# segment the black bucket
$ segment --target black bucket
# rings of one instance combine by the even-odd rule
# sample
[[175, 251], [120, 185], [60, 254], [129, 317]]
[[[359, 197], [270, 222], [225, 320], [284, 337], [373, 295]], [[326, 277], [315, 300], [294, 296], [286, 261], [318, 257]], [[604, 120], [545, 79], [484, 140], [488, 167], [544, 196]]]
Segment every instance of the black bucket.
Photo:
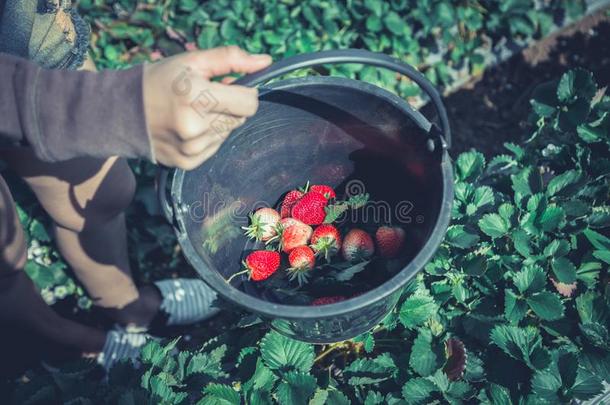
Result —
[[[185, 257], [207, 283], [223, 298], [271, 321], [272, 327], [289, 337], [313, 343], [327, 343], [349, 339], [375, 326], [395, 307], [404, 286], [429, 261], [443, 239], [449, 222], [453, 195], [453, 174], [449, 156], [450, 134], [446, 111], [437, 92], [424, 76], [411, 67], [389, 56], [360, 50], [338, 50], [299, 55], [278, 62], [260, 72], [240, 78], [236, 84], [255, 86], [299, 68], [338, 63], [359, 63], [390, 69], [408, 77], [422, 88], [436, 109], [438, 125], [430, 121], [401, 98], [374, 85], [344, 78], [317, 76], [278, 81], [260, 87], [258, 112], [230, 135], [218, 152], [201, 166], [188, 172], [175, 170], [171, 176], [171, 185], [167, 185], [168, 172], [162, 172], [159, 185], [161, 204], [168, 219], [174, 226]], [[288, 305], [270, 299], [249, 282], [232, 285], [224, 280], [241, 269], [241, 259], [248, 243], [240, 228], [248, 223], [247, 213], [263, 205], [273, 206], [287, 190], [304, 185], [307, 181], [334, 186], [338, 194], [367, 191], [374, 205], [390, 207], [391, 220], [404, 222], [408, 240], [404, 262], [392, 277], [342, 302], [320, 306]]]

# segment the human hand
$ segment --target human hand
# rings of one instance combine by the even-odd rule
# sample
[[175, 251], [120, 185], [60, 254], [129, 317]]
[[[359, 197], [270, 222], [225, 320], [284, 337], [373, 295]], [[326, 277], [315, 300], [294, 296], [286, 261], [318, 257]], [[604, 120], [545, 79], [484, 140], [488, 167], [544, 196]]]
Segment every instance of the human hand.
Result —
[[253, 115], [258, 107], [258, 91], [254, 88], [228, 84], [228, 79], [220, 83], [211, 81], [212, 78], [232, 73], [249, 73], [257, 71], [269, 65], [271, 61], [270, 55], [253, 55], [233, 46], [189, 52], [174, 56], [144, 67], [144, 106], [148, 129], [151, 137], [151, 145], [157, 162], [167, 166], [188, 170], [195, 168], [212, 156], [218, 149], [231, 131], [243, 124], [246, 118]]

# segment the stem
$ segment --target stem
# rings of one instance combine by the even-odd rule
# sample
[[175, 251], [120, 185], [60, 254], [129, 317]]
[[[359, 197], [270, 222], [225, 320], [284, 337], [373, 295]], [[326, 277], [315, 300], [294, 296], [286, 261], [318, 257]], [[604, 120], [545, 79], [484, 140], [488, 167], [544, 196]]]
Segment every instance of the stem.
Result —
[[324, 350], [315, 358], [314, 363], [316, 363], [321, 360], [329, 354], [335, 350], [338, 349], [345, 347], [345, 342], [337, 342], [339, 343], [334, 343], [330, 345]]
[[233, 279], [237, 276], [248, 273], [249, 271], [250, 270], [246, 269], [245, 270], [235, 273], [229, 277], [226, 281], [230, 284]]

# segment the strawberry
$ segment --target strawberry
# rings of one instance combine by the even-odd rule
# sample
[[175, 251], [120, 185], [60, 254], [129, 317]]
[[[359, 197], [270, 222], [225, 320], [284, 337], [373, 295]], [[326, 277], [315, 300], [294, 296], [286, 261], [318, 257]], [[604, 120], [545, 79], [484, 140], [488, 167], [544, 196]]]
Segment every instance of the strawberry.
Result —
[[301, 190], [292, 190], [287, 193], [284, 198], [281, 205], [280, 212], [281, 218], [290, 217], [292, 208], [295, 204], [304, 194]]
[[300, 221], [293, 218], [286, 218], [283, 220], [287, 226], [281, 230], [280, 241], [280, 247], [284, 252], [288, 253], [293, 249], [300, 246], [306, 246], [308, 243], [313, 231], [310, 226]]
[[314, 251], [319, 255], [323, 255], [327, 262], [329, 262], [331, 257], [341, 248], [341, 238], [340, 233], [335, 226], [328, 224], [322, 224], [315, 229], [311, 238], [311, 244]]
[[315, 192], [307, 192], [300, 200], [296, 202], [291, 211], [292, 217], [301, 221], [309, 225], [317, 225], [323, 223], [326, 215], [325, 210], [327, 203], [327, 199], [322, 194]]
[[322, 194], [327, 200], [336, 198], [336, 194], [333, 188], [327, 185], [312, 185], [309, 189], [309, 191], [314, 192], [316, 192]]
[[234, 274], [226, 281], [230, 283], [233, 278], [241, 274], [249, 273], [249, 278], [255, 281], [261, 281], [266, 279], [276, 272], [280, 265], [280, 255], [277, 251], [263, 250], [259, 250], [253, 252], [248, 255], [243, 263], [245, 267], [245, 270]]
[[398, 256], [404, 243], [405, 237], [405, 231], [399, 227], [381, 226], [376, 232], [375, 239], [378, 251], [380, 256], [386, 258], [392, 258]]
[[277, 235], [276, 227], [280, 219], [280, 214], [275, 210], [271, 208], [261, 208], [250, 215], [250, 225], [246, 227], [241, 227], [246, 231], [245, 235], [250, 238], [256, 239], [258, 241], [266, 241]]
[[350, 261], [356, 261], [368, 258], [372, 256], [375, 249], [373, 241], [370, 235], [366, 232], [360, 229], [353, 229], [348, 232], [343, 241], [342, 252], [344, 259]]
[[291, 280], [297, 279], [300, 286], [308, 280], [309, 272], [315, 265], [315, 255], [312, 249], [307, 246], [300, 246], [291, 250], [288, 259], [291, 267], [288, 270]]
[[329, 296], [325, 297], [321, 297], [316, 299], [311, 302], [311, 305], [315, 306], [326, 305], [344, 301], [346, 298], [342, 296]]

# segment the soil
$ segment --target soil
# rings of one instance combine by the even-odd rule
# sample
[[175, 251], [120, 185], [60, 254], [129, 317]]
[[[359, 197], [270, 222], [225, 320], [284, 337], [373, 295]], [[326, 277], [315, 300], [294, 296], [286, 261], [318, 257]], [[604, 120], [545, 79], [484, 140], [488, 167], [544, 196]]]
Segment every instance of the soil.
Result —
[[610, 16], [607, 10], [601, 10], [570, 26], [532, 45], [503, 63], [485, 71], [481, 76], [474, 78], [464, 86], [445, 99], [453, 134], [452, 156], [456, 156], [461, 152], [474, 148], [479, 150], [490, 156], [504, 152], [503, 143], [508, 142], [519, 142], [532, 131], [527, 121], [530, 110], [529, 102], [533, 89], [539, 84], [559, 77], [570, 68], [581, 67], [592, 71], [600, 87], [610, 85]]

